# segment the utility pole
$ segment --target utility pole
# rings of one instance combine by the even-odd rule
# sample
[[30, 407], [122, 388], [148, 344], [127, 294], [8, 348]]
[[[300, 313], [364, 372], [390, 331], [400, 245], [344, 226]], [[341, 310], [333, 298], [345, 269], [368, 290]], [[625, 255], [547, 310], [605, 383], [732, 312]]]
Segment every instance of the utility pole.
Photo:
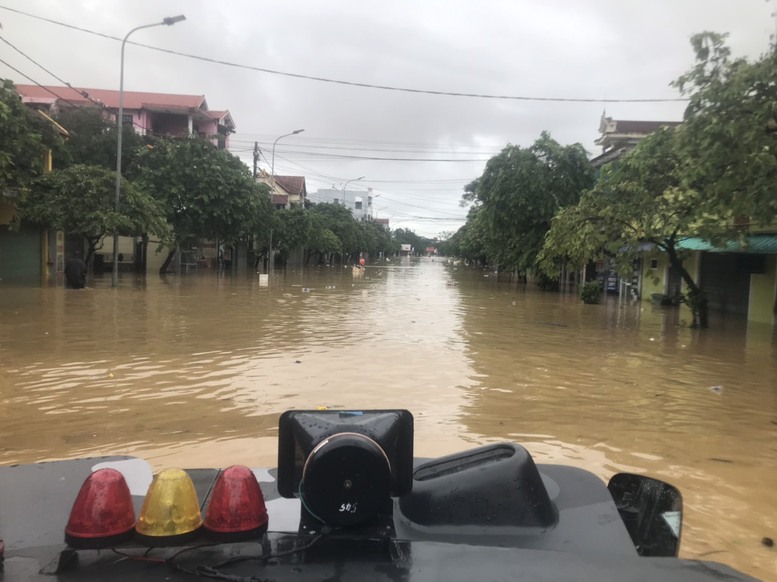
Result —
[[260, 152], [258, 142], [255, 142], [254, 146], [253, 155], [253, 176], [255, 180], [258, 172], [258, 165]]

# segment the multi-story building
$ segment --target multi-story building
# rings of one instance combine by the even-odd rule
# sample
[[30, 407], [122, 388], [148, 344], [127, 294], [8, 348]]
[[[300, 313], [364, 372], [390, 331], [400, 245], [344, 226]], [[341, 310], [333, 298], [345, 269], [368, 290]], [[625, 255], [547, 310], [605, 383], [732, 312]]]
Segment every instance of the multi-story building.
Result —
[[372, 189], [369, 188], [365, 191], [338, 189], [320, 189], [310, 195], [312, 203], [331, 203], [340, 204], [347, 207], [351, 212], [355, 219], [360, 220], [373, 220], [373, 200]]
[[[748, 321], [777, 324], [777, 224], [757, 229], [744, 218], [739, 225], [750, 232], [743, 241], [731, 241], [724, 247], [717, 247], [698, 237], [685, 237], [678, 241], [677, 248], [686, 255], [684, 265], [704, 290], [711, 310], [747, 317]], [[646, 300], [674, 302], [685, 289], [679, 272], [670, 266], [667, 256], [646, 243], [644, 258], [636, 264], [631, 278], [622, 281], [604, 262], [596, 266], [606, 290], [619, 292], [623, 296], [636, 296]], [[616, 120], [602, 115], [599, 128], [600, 136], [595, 143], [602, 146], [602, 153], [590, 161], [597, 169], [623, 156], [651, 133], [663, 127], [676, 127], [682, 122]]]
[[[201, 95], [192, 95], [123, 91], [123, 122], [132, 125], [139, 134], [163, 137], [183, 137], [195, 135], [212, 140], [218, 147], [228, 149], [229, 135], [235, 131], [235, 124], [228, 110], [209, 110], [205, 97]], [[26, 85], [15, 85], [24, 103], [33, 108], [52, 113], [71, 107], [100, 107], [111, 119], [115, 120], [119, 107], [119, 91], [115, 90], [71, 87]]]
[[287, 209], [295, 205], [307, 207], [308, 201], [305, 176], [273, 176], [262, 170], [255, 180], [266, 184], [270, 187], [273, 206], [279, 210]]
[[[194, 95], [123, 91], [123, 123], [131, 125], [138, 134], [146, 136], [183, 138], [195, 135], [209, 140], [220, 149], [229, 149], [229, 137], [235, 130], [234, 120], [228, 110], [210, 110], [204, 95]], [[114, 90], [74, 87], [29, 85], [21, 84], [14, 86], [25, 105], [42, 113], [53, 115], [69, 108], [87, 108], [103, 110], [105, 118], [115, 123], [119, 108], [119, 91]], [[157, 270], [164, 262], [167, 252], [158, 252], [156, 241], [145, 243], [134, 237], [120, 237], [118, 250], [119, 270]], [[113, 250], [113, 237], [106, 237], [94, 258], [95, 270], [112, 270]], [[214, 241], [203, 242], [199, 256], [203, 254], [215, 262], [216, 246]], [[81, 243], [80, 238], [71, 242], [76, 245]], [[64, 232], [66, 244], [70, 241]], [[63, 232], [56, 235], [61, 239]]]
[[619, 158], [632, 149], [643, 139], [661, 127], [675, 127], [682, 122], [664, 121], [650, 121], [616, 120], [603, 113], [599, 127], [600, 137], [595, 140], [596, 144], [602, 147], [602, 153], [591, 160], [591, 163], [596, 169]]

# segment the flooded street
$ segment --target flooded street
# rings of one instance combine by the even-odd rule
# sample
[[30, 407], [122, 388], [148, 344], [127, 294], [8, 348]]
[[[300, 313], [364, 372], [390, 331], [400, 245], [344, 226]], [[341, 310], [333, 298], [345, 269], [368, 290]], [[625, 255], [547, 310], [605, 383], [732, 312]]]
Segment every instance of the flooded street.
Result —
[[113, 290], [108, 277], [86, 290], [0, 287], [0, 465], [112, 453], [145, 457], [155, 467], [221, 467], [237, 462], [253, 466], [275, 465], [277, 421], [284, 409], [313, 407], [408, 408], [415, 416], [415, 445], [418, 456], [435, 456], [505, 439], [527, 446], [538, 462], [565, 463], [587, 468], [604, 479], [619, 471], [643, 472], [675, 484], [683, 493], [686, 507], [681, 556], [724, 562], [764, 580], [777, 580], [777, 551], [762, 544], [763, 537], [777, 538], [777, 341], [772, 327], [712, 319], [710, 330], [700, 332], [677, 326], [674, 310], [608, 299], [603, 305], [581, 305], [575, 297], [536, 291], [534, 287], [496, 279], [493, 273], [445, 267], [441, 260], [403, 261], [368, 267], [361, 277], [341, 268], [276, 273], [267, 288], [254, 273], [218, 275], [212, 271], [139, 282], [127, 277]]

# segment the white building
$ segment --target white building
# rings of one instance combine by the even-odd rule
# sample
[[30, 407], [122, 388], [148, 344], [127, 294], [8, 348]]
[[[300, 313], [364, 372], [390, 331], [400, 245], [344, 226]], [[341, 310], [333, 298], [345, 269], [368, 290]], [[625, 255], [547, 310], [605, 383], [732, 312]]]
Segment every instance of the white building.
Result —
[[320, 189], [315, 192], [309, 194], [309, 200], [314, 203], [331, 203], [340, 204], [348, 208], [356, 220], [373, 220], [373, 200], [372, 189], [368, 188], [366, 191], [335, 189]]

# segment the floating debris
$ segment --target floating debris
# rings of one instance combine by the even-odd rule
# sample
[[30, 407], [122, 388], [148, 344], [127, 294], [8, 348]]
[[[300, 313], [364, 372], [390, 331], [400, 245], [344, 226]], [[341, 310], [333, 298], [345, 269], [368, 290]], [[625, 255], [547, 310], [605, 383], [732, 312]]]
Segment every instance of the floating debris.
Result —
[[723, 390], [723, 386], [717, 385], [718, 386], [713, 386], [709, 388], [711, 392], [715, 393], [716, 394], [722, 394]]

